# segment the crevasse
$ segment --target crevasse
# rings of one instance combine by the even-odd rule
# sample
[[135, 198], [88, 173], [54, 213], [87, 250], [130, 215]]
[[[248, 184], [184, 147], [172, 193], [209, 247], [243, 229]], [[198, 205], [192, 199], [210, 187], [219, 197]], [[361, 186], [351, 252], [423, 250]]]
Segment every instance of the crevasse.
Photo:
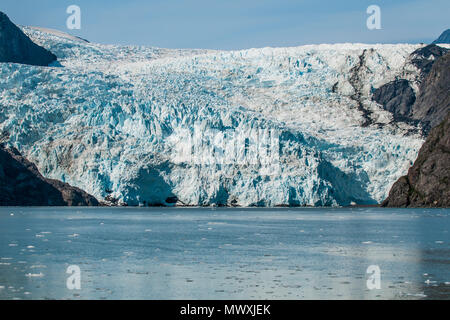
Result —
[[[25, 27], [24, 31], [36, 42], [56, 54], [62, 66], [38, 67], [15, 64], [0, 64], [0, 127], [2, 138], [15, 146], [49, 178], [59, 179], [85, 190], [101, 200], [108, 196], [128, 205], [146, 204], [173, 204], [176, 198], [181, 205], [231, 205], [254, 206], [298, 205], [327, 206], [376, 203], [385, 198], [391, 186], [408, 168], [415, 159], [423, 140], [419, 134], [411, 134], [410, 125], [392, 122], [392, 116], [371, 100], [371, 91], [404, 72], [406, 57], [421, 45], [375, 45], [353, 44], [315, 45], [287, 48], [264, 48], [239, 51], [181, 50], [126, 46], [109, 46], [90, 43]], [[201, 128], [202, 141], [189, 150], [200, 155], [225, 152], [214, 147], [214, 139], [230, 141], [233, 134], [243, 137], [250, 157], [259, 131], [277, 135], [277, 148], [271, 147], [270, 163], [278, 165], [275, 170], [269, 170], [259, 162], [233, 161], [194, 161], [192, 157], [180, 158], [179, 153], [197, 133], [195, 128]]]

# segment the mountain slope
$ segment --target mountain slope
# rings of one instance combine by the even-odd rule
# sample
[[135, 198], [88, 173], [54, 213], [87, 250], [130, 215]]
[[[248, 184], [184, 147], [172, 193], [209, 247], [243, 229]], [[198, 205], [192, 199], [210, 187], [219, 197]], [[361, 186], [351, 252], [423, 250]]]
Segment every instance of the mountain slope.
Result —
[[391, 113], [372, 100], [373, 90], [406, 74], [411, 78], [419, 77], [420, 70], [407, 59], [423, 45], [375, 45], [353, 44], [317, 45], [288, 48], [263, 48], [238, 51], [180, 50], [126, 46], [108, 46], [78, 41], [30, 28], [23, 28], [24, 32], [37, 43], [56, 53], [63, 68], [42, 68], [22, 65], [0, 64], [0, 130], [10, 143], [29, 159], [35, 163], [44, 176], [66, 182], [83, 189], [100, 199], [108, 199], [116, 203], [164, 205], [239, 205], [243, 206], [322, 205], [375, 204], [386, 198], [389, 188], [411, 166], [423, 141], [416, 124], [394, 121]]
[[450, 110], [450, 53], [447, 53], [436, 61], [425, 79], [421, 84], [417, 98], [412, 108], [412, 118], [417, 119], [426, 124], [427, 128], [432, 128], [441, 123]]
[[432, 42], [435, 43], [442, 43], [449, 44], [450, 42], [450, 29], [446, 29], [435, 41]]
[[430, 132], [424, 144], [421, 148], [418, 157], [406, 176], [401, 177], [393, 186], [387, 199], [383, 202], [383, 206], [398, 207], [427, 207], [431, 206], [444, 207], [450, 206], [450, 73], [450, 52], [436, 61], [420, 88], [420, 93], [413, 109], [414, 115], [430, 124], [430, 127], [434, 127]]
[[389, 196], [382, 204], [382, 206], [389, 207], [450, 207], [450, 112], [443, 122], [432, 129], [426, 141], [420, 150], [418, 157], [414, 164], [409, 170], [407, 175], [400, 178], [393, 186], [390, 191]]
[[[400, 121], [415, 124], [420, 124], [422, 133], [426, 136], [431, 128], [439, 123], [447, 113], [446, 104], [435, 105], [438, 99], [435, 99], [428, 104], [423, 102], [424, 96], [427, 91], [423, 89], [429, 85], [426, 81], [436, 61], [440, 61], [443, 56], [448, 55], [449, 49], [433, 44], [420, 48], [411, 53], [406, 62], [404, 70], [397, 79], [389, 82], [374, 90], [372, 98], [386, 110], [392, 113], [394, 121]], [[439, 91], [439, 98], [448, 99], [448, 95], [446, 90]], [[448, 73], [442, 72], [442, 77], [447, 77]], [[436, 70], [446, 70], [439, 66]], [[411, 73], [411, 69], [417, 71]], [[428, 100], [433, 99], [428, 96]]]
[[3, 145], [0, 145], [0, 206], [7, 206], [95, 206], [99, 205], [97, 200], [83, 191], [68, 184], [56, 180], [46, 179], [40, 174], [36, 166], [21, 156], [19, 152], [13, 148], [7, 148]]
[[41, 66], [47, 66], [52, 62], [56, 61], [57, 57], [49, 51], [37, 45], [33, 42], [15, 25], [8, 18], [3, 12], [0, 12], [0, 62], [7, 62], [18, 63]]

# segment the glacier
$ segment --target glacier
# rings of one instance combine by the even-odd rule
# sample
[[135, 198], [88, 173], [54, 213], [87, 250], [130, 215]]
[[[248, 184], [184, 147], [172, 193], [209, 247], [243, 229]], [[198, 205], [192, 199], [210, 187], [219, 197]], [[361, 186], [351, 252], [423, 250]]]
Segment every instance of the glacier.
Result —
[[[0, 63], [0, 125], [1, 141], [12, 145], [37, 166], [45, 177], [60, 180], [82, 189], [101, 200], [130, 205], [165, 205], [308, 206], [343, 206], [353, 204], [375, 204], [385, 199], [391, 186], [412, 165], [424, 140], [419, 129], [411, 124], [393, 121], [393, 115], [371, 100], [372, 90], [400, 77], [416, 79], [419, 71], [407, 59], [413, 51], [424, 46], [420, 44], [329, 44], [282, 48], [263, 48], [234, 51], [168, 49], [134, 46], [101, 45], [42, 29], [22, 27], [23, 31], [35, 42], [57, 55], [59, 63], [48, 67], [40, 67], [8, 63]], [[213, 161], [228, 152], [224, 147], [224, 140], [236, 147], [233, 134], [243, 141], [244, 148], [234, 149], [242, 161]], [[263, 151], [271, 151], [258, 158], [254, 146], [262, 142], [256, 138], [266, 135], [276, 143]]]

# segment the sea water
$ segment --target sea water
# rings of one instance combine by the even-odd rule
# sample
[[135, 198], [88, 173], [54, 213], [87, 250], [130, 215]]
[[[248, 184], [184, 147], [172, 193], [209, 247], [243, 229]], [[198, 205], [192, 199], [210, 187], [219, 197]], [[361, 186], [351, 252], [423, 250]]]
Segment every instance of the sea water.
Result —
[[450, 209], [318, 208], [51, 208], [1, 207], [0, 212], [0, 299], [428, 299], [450, 299]]

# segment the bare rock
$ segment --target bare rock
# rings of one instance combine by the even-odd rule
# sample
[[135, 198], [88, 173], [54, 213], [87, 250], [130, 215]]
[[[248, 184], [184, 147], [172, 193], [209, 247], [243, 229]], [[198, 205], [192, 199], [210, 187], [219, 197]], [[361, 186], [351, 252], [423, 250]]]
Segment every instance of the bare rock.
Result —
[[423, 124], [425, 132], [427, 132], [432, 128], [442, 122], [442, 121], [450, 110], [450, 53], [447, 53], [435, 62], [427, 76], [421, 84], [419, 93], [411, 111], [411, 118], [419, 121]]
[[11, 22], [7, 15], [0, 11], [0, 62], [18, 63], [41, 66], [47, 66], [51, 63], [57, 60], [57, 58], [54, 54], [42, 47], [36, 44], [21, 31], [15, 24]]
[[0, 206], [99, 206], [98, 201], [92, 196], [80, 189], [63, 182], [56, 180], [44, 178], [35, 165], [26, 159], [14, 148], [8, 148], [0, 144]]
[[450, 29], [446, 29], [439, 37], [439, 38], [432, 42], [435, 43], [441, 43], [450, 44]]
[[399, 79], [388, 83], [375, 90], [373, 94], [373, 100], [382, 105], [384, 109], [392, 113], [395, 121], [403, 121], [409, 117], [411, 112], [412, 107], [414, 104], [416, 99], [414, 91], [411, 87], [408, 80], [403, 79]]

